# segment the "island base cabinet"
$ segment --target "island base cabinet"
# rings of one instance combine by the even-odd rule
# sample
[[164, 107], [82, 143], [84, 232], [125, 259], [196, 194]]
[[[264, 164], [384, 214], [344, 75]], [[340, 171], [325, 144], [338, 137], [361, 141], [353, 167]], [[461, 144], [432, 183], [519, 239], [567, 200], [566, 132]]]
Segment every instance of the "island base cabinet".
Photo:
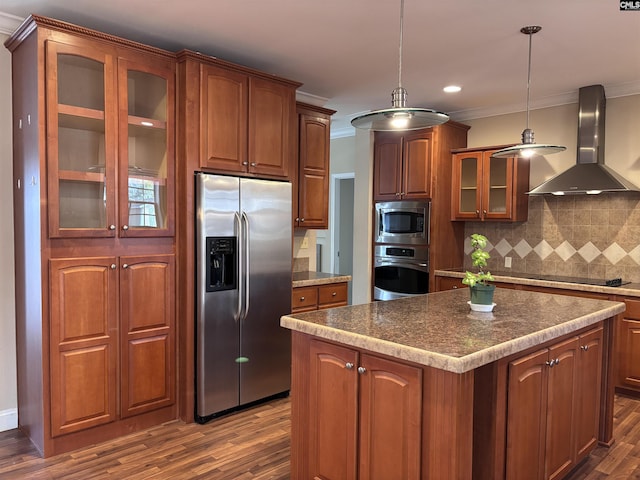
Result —
[[385, 480], [399, 478], [404, 480], [445, 478], [471, 480], [473, 372], [460, 375], [399, 361], [345, 345], [339, 345], [294, 331], [292, 351], [292, 409], [291, 476], [296, 479], [341, 480]]
[[562, 478], [596, 446], [598, 435], [601, 388], [603, 327], [579, 335], [510, 362], [508, 367], [506, 461], [506, 479], [556, 480]]

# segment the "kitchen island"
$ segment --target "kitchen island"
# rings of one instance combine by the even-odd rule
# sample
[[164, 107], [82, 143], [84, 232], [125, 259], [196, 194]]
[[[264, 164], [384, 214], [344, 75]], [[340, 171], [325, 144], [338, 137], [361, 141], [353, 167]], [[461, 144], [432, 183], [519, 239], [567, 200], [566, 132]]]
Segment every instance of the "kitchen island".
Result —
[[468, 291], [454, 290], [404, 299], [284, 316], [281, 325], [292, 330], [292, 479], [406, 479], [561, 478], [598, 443], [612, 443], [612, 416], [613, 388], [609, 358], [613, 342], [612, 317], [624, 310], [624, 303], [497, 288], [493, 313], [471, 313], [467, 304]]

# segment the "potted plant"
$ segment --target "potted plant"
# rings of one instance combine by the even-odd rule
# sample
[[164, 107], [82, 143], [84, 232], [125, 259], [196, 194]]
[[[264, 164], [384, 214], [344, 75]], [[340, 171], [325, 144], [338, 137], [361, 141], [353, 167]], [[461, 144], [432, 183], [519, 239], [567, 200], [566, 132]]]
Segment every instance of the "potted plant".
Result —
[[491, 311], [494, 305], [493, 300], [495, 286], [487, 282], [494, 280], [490, 272], [484, 270], [487, 266], [487, 261], [490, 257], [489, 253], [485, 250], [487, 243], [487, 238], [480, 234], [471, 234], [471, 245], [474, 249], [471, 253], [472, 265], [478, 269], [477, 273], [466, 271], [465, 276], [462, 280], [462, 283], [470, 287], [471, 300], [470, 304], [473, 310], [474, 305], [483, 305], [492, 307], [487, 311]]

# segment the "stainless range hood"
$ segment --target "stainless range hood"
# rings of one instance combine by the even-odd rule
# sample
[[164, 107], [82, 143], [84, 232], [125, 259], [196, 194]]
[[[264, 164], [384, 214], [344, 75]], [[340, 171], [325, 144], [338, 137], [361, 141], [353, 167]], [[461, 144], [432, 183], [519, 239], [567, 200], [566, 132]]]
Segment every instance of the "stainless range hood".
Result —
[[577, 162], [574, 166], [550, 179], [528, 192], [529, 195], [552, 194], [556, 195], [577, 194], [597, 194], [603, 192], [615, 192], [640, 191], [638, 187], [604, 164], [605, 136], [605, 111], [606, 101], [603, 85], [593, 85], [579, 88], [579, 104]]

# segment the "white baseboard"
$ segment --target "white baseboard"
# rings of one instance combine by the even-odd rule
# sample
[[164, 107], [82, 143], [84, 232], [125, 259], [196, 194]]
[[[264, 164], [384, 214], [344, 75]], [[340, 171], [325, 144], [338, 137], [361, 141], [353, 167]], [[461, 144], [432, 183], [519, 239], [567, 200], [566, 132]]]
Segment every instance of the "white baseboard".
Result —
[[17, 408], [12, 408], [14, 409], [9, 409], [0, 411], [0, 432], [1, 432], [17, 428], [18, 422], [18, 417]]

